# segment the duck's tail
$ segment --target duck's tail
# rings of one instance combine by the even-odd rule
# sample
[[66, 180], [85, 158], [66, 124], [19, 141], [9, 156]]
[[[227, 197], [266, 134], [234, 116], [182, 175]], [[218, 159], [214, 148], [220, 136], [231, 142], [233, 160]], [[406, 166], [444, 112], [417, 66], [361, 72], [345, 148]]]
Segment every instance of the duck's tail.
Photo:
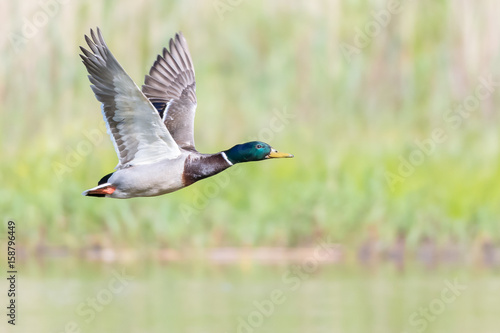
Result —
[[95, 187], [87, 190], [82, 193], [82, 195], [87, 196], [101, 197], [105, 197], [107, 195], [111, 195], [116, 189], [116, 187], [110, 183], [104, 183]]
[[110, 183], [108, 183], [109, 178], [114, 174], [110, 173], [105, 176], [99, 180], [98, 185], [98, 186], [87, 190], [82, 193], [82, 195], [87, 196], [101, 197], [105, 197], [107, 193], [108, 194], [112, 194], [116, 189], [117, 188]]

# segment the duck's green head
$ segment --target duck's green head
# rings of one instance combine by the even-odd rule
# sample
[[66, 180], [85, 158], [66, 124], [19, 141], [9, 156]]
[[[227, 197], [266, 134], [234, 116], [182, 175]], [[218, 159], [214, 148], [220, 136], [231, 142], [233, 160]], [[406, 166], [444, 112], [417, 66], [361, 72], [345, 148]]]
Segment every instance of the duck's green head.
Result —
[[288, 158], [295, 157], [291, 154], [279, 152], [266, 143], [259, 141], [253, 141], [242, 144], [236, 145], [228, 150], [224, 152], [230, 162], [234, 164], [239, 163], [253, 161], [258, 161], [266, 159], [275, 158]]

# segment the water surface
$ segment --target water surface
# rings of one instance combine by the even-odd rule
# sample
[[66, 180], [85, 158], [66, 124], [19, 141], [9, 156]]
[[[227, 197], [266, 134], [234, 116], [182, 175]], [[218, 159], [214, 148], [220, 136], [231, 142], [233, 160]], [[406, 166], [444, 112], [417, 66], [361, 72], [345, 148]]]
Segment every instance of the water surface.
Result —
[[[353, 268], [342, 265], [306, 266], [295, 264], [266, 266], [247, 263], [235, 265], [209, 265], [192, 262], [180, 264], [160, 264], [155, 262], [131, 265], [91, 263], [67, 259], [54, 259], [39, 263], [24, 264], [18, 276], [18, 325], [14, 328], [8, 326], [7, 332], [180, 332], [193, 333], [216, 332], [318, 332], [374, 333], [401, 332], [494, 332], [498, 331], [500, 302], [500, 278], [493, 270], [469, 269], [448, 269], [427, 270], [416, 267], [400, 272], [387, 264], [374, 269]], [[3, 280], [0, 284], [2, 292], [8, 288]], [[7, 326], [3, 318], [0, 327]]]

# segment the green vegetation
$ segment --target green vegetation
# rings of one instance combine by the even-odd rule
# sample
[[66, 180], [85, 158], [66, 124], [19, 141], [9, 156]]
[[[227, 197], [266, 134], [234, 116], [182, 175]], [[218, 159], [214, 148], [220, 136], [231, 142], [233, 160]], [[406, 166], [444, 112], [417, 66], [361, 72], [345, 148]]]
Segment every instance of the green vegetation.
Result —
[[[500, 69], [498, 24], [480, 18], [494, 15], [488, 4], [457, 5], [454, 1], [403, 2], [400, 14], [390, 16], [390, 24], [347, 61], [339, 46], [355, 44], [356, 32], [374, 20], [371, 13], [385, 8], [384, 1], [376, 6], [367, 1], [333, 2], [328, 0], [290, 5], [286, 2], [246, 1], [222, 14], [213, 7], [219, 1], [158, 1], [128, 2], [110, 0], [90, 3], [75, 1], [64, 3], [40, 30], [24, 43], [13, 45], [7, 38], [1, 45], [0, 130], [2, 162], [0, 166], [0, 209], [4, 219], [15, 219], [26, 245], [44, 241], [50, 244], [80, 247], [98, 241], [114, 245], [221, 246], [304, 245], [319, 235], [329, 235], [336, 241], [358, 243], [374, 228], [381, 239], [390, 241], [403, 231], [412, 245], [428, 234], [442, 243], [451, 237], [465, 243], [480, 238], [500, 239], [497, 217], [500, 216], [499, 119], [496, 106], [500, 101], [498, 86], [464, 116], [452, 110], [471, 101], [482, 79], [491, 76], [498, 83]], [[294, 154], [296, 159], [237, 165], [228, 172], [164, 197], [124, 200], [86, 198], [79, 194], [112, 170], [117, 161], [110, 139], [102, 131], [102, 117], [78, 55], [84, 33], [99, 25], [113, 53], [139, 86], [157, 55], [176, 31], [182, 30], [189, 43], [197, 74], [198, 112], [196, 120], [197, 149], [211, 153], [251, 139], [265, 140], [277, 149]], [[22, 5], [10, 0], [3, 11], [2, 30], [19, 35], [24, 24], [42, 9], [36, 1]], [[409, 175], [395, 180], [392, 188], [387, 180], [388, 174], [398, 175], [402, 159], [412, 158], [422, 164], [405, 168]], [[430, 154], [418, 153], [419, 143], [432, 138], [436, 129], [443, 130]]]

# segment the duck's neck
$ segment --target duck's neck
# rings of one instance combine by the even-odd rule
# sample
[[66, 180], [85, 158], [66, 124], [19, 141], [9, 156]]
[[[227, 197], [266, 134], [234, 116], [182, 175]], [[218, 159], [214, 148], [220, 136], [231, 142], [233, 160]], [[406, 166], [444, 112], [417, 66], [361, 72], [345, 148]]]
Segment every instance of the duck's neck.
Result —
[[229, 160], [224, 152], [221, 152], [216, 154], [208, 154], [190, 155], [186, 160], [184, 166], [183, 181], [185, 186], [189, 185], [195, 182], [200, 180], [217, 174], [233, 165], [233, 163]]

